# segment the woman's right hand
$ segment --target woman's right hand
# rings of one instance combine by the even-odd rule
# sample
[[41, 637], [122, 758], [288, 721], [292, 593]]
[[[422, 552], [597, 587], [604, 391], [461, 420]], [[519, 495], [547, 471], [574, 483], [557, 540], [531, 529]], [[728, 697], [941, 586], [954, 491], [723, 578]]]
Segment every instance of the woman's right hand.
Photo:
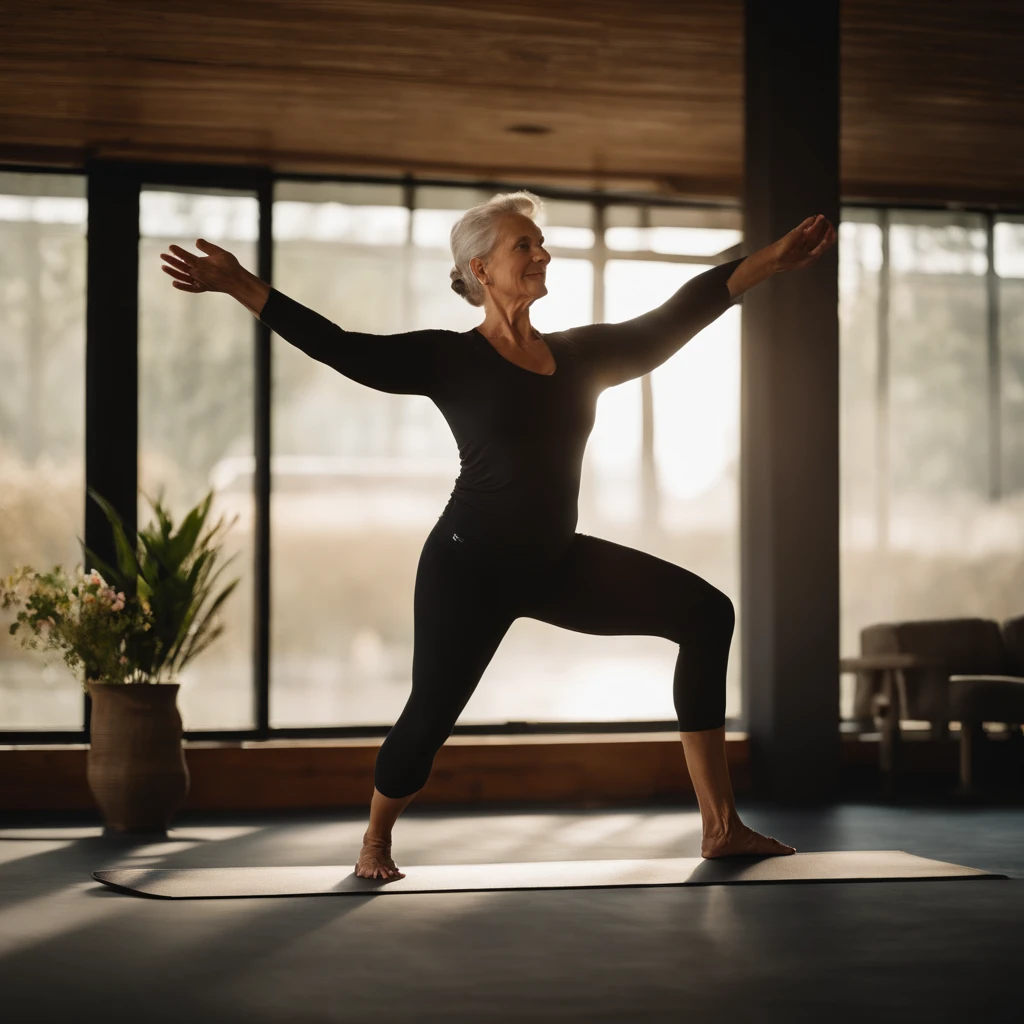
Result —
[[163, 253], [160, 257], [168, 263], [160, 268], [173, 278], [172, 284], [176, 288], [197, 294], [203, 292], [228, 292], [245, 274], [234, 254], [200, 237], [196, 242], [197, 247], [208, 253], [205, 257], [198, 256], [172, 243], [169, 247], [176, 257]]

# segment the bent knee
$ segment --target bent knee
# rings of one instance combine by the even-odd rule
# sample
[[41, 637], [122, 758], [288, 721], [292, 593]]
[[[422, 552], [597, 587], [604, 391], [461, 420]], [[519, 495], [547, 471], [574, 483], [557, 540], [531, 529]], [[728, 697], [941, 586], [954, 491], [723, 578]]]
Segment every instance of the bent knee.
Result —
[[736, 614], [734, 603], [726, 593], [708, 584], [707, 589], [696, 602], [691, 603], [688, 613], [683, 616], [684, 628], [692, 634], [695, 629], [702, 634], [712, 633], [719, 636], [731, 636], [735, 628]]
[[726, 626], [730, 631], [734, 628], [736, 620], [736, 613], [734, 604], [731, 598], [721, 590], [715, 589], [709, 603], [709, 614], [725, 628]]

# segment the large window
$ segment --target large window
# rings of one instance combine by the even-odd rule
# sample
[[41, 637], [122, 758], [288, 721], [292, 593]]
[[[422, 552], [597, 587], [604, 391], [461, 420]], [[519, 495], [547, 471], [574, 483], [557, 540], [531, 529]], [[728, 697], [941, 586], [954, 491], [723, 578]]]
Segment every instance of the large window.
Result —
[[236, 576], [241, 581], [218, 613], [225, 629], [221, 636], [180, 674], [179, 706], [185, 730], [246, 729], [255, 727], [252, 652], [253, 620], [253, 491], [252, 487], [254, 387], [253, 316], [239, 304], [216, 292], [193, 295], [173, 287], [159, 256], [173, 242], [202, 256], [195, 243], [200, 237], [231, 250], [244, 267], [255, 268], [258, 210], [256, 196], [224, 191], [172, 189], [144, 186], [140, 195], [139, 284], [139, 526], [156, 518], [146, 496], [156, 499], [161, 493], [176, 525], [212, 488], [214, 495], [204, 533], [224, 517], [224, 526], [216, 538], [222, 545], [221, 564], [231, 560], [217, 580], [215, 594]]
[[[999, 302], [997, 315], [1001, 384], [1001, 405], [999, 422], [1001, 446], [1001, 491], [1004, 495], [1020, 497], [1024, 489], [1024, 217], [1001, 220], [995, 224], [994, 239], [995, 272], [999, 279]], [[1018, 610], [1024, 606], [1024, 591], [1017, 589]], [[1014, 506], [1010, 505], [1005, 511], [1012, 513]]]
[[[0, 392], [0, 572], [6, 575], [22, 564], [44, 572], [60, 563], [69, 573], [84, 558], [76, 537], [83, 535], [85, 485], [84, 473], [86, 182], [80, 175], [0, 173]], [[55, 654], [47, 666], [39, 653], [22, 649], [7, 630], [15, 614], [0, 610], [0, 731], [81, 730], [84, 709], [82, 684]]]
[[[581, 509], [581, 529], [649, 552], [692, 571], [730, 596], [736, 609], [737, 625], [729, 657], [726, 688], [726, 717], [735, 718], [741, 714], [741, 676], [739, 546], [739, 480], [740, 308], [733, 306], [646, 378], [631, 381], [602, 393], [589, 459], [596, 505]], [[605, 320], [618, 323], [660, 305], [687, 280], [711, 268], [707, 258], [727, 251], [741, 241], [739, 212], [617, 207], [608, 210]], [[639, 719], [673, 719], [671, 696], [663, 682], [672, 676], [677, 645], [657, 637], [623, 637], [610, 640], [603, 671], [610, 676], [631, 678], [631, 689], [617, 696], [615, 717], [629, 718], [628, 702]]]
[[[864, 625], [890, 619], [976, 615], [1000, 619], [1024, 610], [1024, 218], [973, 213], [849, 207], [840, 226], [841, 650], [854, 653]], [[460, 462], [448, 426], [429, 398], [378, 393], [336, 373], [274, 336], [271, 343], [270, 727], [388, 726], [405, 704], [411, 680], [414, 578], [422, 543], [448, 499]], [[186, 730], [254, 729], [254, 527], [255, 321], [241, 306], [220, 295], [190, 296], [171, 287], [158, 258], [172, 240], [193, 249], [198, 236], [223, 244], [255, 272], [259, 222], [256, 192], [143, 185], [140, 195], [139, 360], [139, 483], [144, 493], [162, 497], [177, 519], [213, 488], [211, 521], [238, 519], [223, 538], [228, 578], [243, 580], [224, 610], [225, 634], [182, 677], [181, 704]], [[77, 175], [0, 173], [0, 362], [7, 385], [0, 400], [0, 568], [78, 564], [84, 517], [85, 180]], [[578, 530], [643, 549], [696, 572], [741, 604], [738, 562], [739, 309], [734, 307], [647, 377], [603, 392], [583, 466]], [[432, 326], [466, 331], [483, 317], [448, 288], [450, 225], [493, 192], [469, 186], [279, 180], [273, 196], [274, 284], [346, 329], [383, 334]], [[625, 319], [656, 306], [691, 277], [735, 252], [741, 236], [737, 211], [593, 201], [549, 198], [541, 223], [552, 255], [548, 295], [530, 311], [540, 331]], [[672, 720], [673, 643], [655, 637], [592, 637], [522, 618], [511, 627], [459, 723]], [[0, 629], [0, 731], [80, 730], [83, 700], [79, 679], [19, 647]], [[727, 716], [741, 717], [739, 620], [727, 676]], [[840, 710], [852, 714], [853, 679], [844, 678]], [[139, 522], [151, 521], [151, 507], [140, 494]]]
[[[989, 264], [990, 226], [983, 215], [959, 211], [846, 210], [840, 233], [842, 514], [841, 518], [842, 652], [858, 652], [861, 628], [877, 621], [976, 616], [1000, 620], [1024, 612], [1024, 346], [1024, 232], [1020, 221], [996, 219], [992, 236], [996, 262]], [[853, 678], [843, 679], [841, 712], [852, 715]]]

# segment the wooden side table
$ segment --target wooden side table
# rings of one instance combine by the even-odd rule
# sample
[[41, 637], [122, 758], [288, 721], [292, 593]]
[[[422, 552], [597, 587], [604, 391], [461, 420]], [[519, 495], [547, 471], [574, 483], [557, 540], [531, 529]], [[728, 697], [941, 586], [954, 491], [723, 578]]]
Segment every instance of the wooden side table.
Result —
[[901, 736], [899, 722], [901, 709], [907, 705], [905, 670], [912, 669], [941, 667], [940, 660], [909, 653], [886, 653], [840, 658], [840, 674], [866, 672], [877, 680], [882, 692], [876, 695], [872, 702], [872, 710], [883, 717], [881, 742], [879, 747], [880, 769], [883, 775], [883, 791], [891, 794], [898, 765]]

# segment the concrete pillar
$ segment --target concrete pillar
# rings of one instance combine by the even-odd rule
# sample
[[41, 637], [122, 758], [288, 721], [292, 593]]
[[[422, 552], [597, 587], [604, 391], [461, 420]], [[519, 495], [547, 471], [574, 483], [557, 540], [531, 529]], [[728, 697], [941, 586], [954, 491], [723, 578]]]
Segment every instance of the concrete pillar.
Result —
[[[810, 268], [779, 274], [744, 294], [742, 344], [741, 528], [743, 699], [751, 742], [751, 759], [755, 793], [784, 802], [816, 801], [835, 795], [839, 765], [839, 425], [838, 244]], [[820, 0], [813, 4], [791, 0], [749, 0], [746, 4], [744, 242], [748, 255], [778, 239], [809, 215], [820, 213], [839, 225], [839, 0]]]

